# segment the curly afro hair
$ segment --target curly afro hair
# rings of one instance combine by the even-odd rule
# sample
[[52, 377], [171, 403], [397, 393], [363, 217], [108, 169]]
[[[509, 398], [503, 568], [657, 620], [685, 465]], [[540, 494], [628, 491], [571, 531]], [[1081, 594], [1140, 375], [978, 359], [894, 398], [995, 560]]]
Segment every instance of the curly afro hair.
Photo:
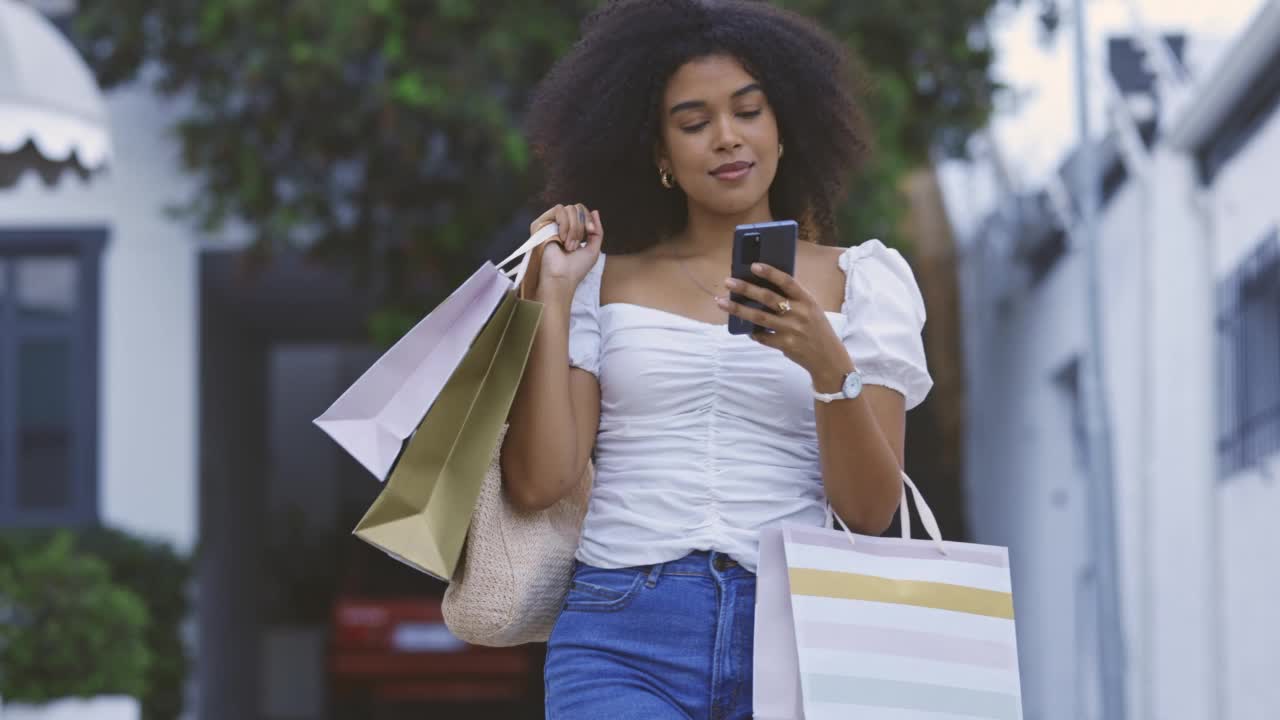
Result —
[[599, 211], [607, 225], [606, 250], [619, 255], [641, 251], [682, 230], [687, 222], [687, 200], [682, 190], [661, 188], [652, 152], [661, 138], [661, 102], [669, 79], [687, 61], [713, 55], [734, 56], [762, 86], [775, 113], [786, 155], [770, 188], [770, 205], [775, 217], [799, 220], [802, 240], [836, 244], [835, 209], [869, 145], [853, 61], [842, 44], [807, 18], [753, 0], [614, 0], [584, 19], [580, 41], [551, 70], [535, 91], [526, 121], [531, 146], [546, 170], [542, 200], [551, 204], [580, 202]]

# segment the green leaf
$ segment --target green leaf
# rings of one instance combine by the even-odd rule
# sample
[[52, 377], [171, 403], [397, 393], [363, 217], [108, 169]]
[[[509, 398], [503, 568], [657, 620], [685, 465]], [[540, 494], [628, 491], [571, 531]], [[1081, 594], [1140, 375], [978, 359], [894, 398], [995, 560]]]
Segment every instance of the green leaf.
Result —
[[441, 106], [446, 98], [443, 88], [426, 82], [420, 73], [414, 72], [406, 72], [399, 77], [395, 83], [393, 91], [393, 97], [400, 102], [411, 107], [422, 108], [433, 108]]
[[395, 307], [387, 307], [375, 311], [369, 319], [368, 324], [369, 335], [372, 342], [379, 347], [389, 347], [405, 335], [417, 322], [422, 317]]
[[470, 19], [475, 12], [475, 8], [473, 4], [470, 0], [439, 0], [438, 4], [442, 17], [448, 20], [463, 20]]
[[289, 49], [290, 58], [295, 62], [301, 64], [305, 64], [314, 58], [315, 52], [311, 46], [302, 41], [296, 41], [290, 44]]
[[509, 129], [504, 136], [503, 148], [506, 159], [517, 171], [523, 172], [527, 170], [530, 159], [530, 153], [528, 144], [523, 135], [517, 129]]
[[213, 37], [217, 35], [222, 28], [226, 13], [226, 5], [219, 2], [208, 2], [203, 4], [201, 11], [200, 23], [199, 28], [202, 37]]
[[[181, 157], [198, 190], [183, 211], [197, 227], [216, 228], [231, 217], [250, 225], [251, 235], [268, 245], [279, 227], [304, 222], [325, 240], [323, 261], [359, 272], [365, 280], [388, 270], [385, 258], [371, 257], [368, 238], [380, 237], [413, 259], [412, 272], [433, 268], [432, 283], [446, 287], [474, 269], [473, 255], [539, 191], [530, 150], [515, 126], [529, 92], [576, 37], [581, 17], [604, 0], [547, 0], [541, 2], [366, 0], [283, 2], [276, 0], [79, 0], [75, 39], [104, 88], [130, 82], [145, 66], [159, 69], [161, 91], [192, 99], [182, 111]], [[874, 91], [865, 101], [876, 139], [873, 165], [856, 180], [849, 201], [836, 211], [847, 239], [895, 231], [903, 206], [897, 190], [906, 170], [928, 161], [941, 137], [954, 149], [989, 116], [993, 91], [990, 44], [984, 39], [987, 14], [1000, 0], [858, 0], [776, 0], [777, 4], [805, 13], [859, 54]], [[385, 284], [388, 304], [407, 301], [400, 293], [423, 287], [422, 276]], [[300, 191], [285, 197], [272, 188], [293, 187]]]
[[147, 609], [138, 595], [111, 582], [107, 565], [96, 557], [76, 551], [71, 534], [62, 531], [40, 545], [9, 555], [0, 567], [0, 659], [0, 695], [7, 701], [45, 702], [62, 697], [113, 694], [144, 696], [152, 654], [144, 638], [149, 620]]
[[398, 34], [388, 34], [382, 45], [382, 55], [385, 60], [392, 63], [397, 62], [404, 57], [404, 40], [402, 36]]

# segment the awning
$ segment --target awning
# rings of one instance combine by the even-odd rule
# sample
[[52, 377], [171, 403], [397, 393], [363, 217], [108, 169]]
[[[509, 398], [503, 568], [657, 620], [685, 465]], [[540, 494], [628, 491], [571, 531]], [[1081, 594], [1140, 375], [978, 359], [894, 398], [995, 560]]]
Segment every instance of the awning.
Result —
[[104, 100], [93, 75], [74, 47], [52, 23], [32, 8], [15, 0], [0, 0], [0, 177], [19, 174], [25, 165], [47, 172], [51, 166], [65, 165], [84, 171], [97, 170], [110, 159], [111, 147]]

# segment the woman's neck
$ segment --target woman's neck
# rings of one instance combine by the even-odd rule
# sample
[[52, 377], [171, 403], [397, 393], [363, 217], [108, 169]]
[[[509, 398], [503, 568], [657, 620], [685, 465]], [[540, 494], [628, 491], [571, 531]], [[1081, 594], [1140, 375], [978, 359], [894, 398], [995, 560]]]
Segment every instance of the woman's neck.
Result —
[[715, 214], [690, 207], [689, 220], [685, 228], [672, 239], [672, 250], [685, 257], [708, 257], [726, 261], [731, 256], [734, 231], [737, 225], [772, 221], [772, 217], [767, 201], [748, 211], [734, 215]]

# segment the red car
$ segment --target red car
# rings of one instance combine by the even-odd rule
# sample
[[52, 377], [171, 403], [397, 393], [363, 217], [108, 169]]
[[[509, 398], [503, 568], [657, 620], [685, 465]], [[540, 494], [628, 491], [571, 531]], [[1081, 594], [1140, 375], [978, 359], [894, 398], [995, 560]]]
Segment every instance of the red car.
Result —
[[504, 705], [505, 713], [540, 717], [542, 646], [491, 648], [468, 645], [451, 634], [442, 619], [441, 604], [445, 584], [402, 564], [353, 538], [346, 569], [332, 612], [328, 667], [336, 720], [372, 717], [372, 708], [396, 703], [481, 709], [480, 705]]

